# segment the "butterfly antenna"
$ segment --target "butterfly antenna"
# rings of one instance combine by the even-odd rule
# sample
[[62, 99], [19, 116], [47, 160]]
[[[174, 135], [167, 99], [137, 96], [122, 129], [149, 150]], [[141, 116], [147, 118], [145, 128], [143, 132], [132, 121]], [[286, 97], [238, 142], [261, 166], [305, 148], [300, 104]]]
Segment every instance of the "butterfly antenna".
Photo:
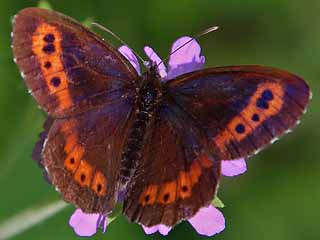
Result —
[[157, 65], [158, 66], [162, 63], [168, 61], [169, 57], [175, 53], [188, 44], [197, 39], [198, 39], [203, 36], [211, 32], [218, 30], [219, 27], [218, 26], [215, 26], [211, 27], [191, 37], [192, 38], [177, 48], [172, 52], [164, 59], [160, 61]]
[[[125, 42], [117, 35], [109, 29], [102, 25], [96, 22], [92, 22], [91, 24], [96, 27], [110, 34], [111, 35], [124, 45], [129, 46], [129, 45]], [[135, 55], [141, 60], [144, 65], [147, 65], [148, 63], [148, 61], [144, 60], [140, 55], [131, 48], [130, 48]]]

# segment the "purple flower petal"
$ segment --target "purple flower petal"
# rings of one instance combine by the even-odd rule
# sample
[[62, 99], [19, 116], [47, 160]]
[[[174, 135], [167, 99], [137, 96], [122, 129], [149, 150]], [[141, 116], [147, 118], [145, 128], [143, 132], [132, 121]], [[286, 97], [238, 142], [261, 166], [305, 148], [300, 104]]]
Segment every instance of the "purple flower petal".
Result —
[[77, 209], [73, 214], [70, 219], [69, 221], [69, 225], [74, 229], [75, 233], [79, 236], [88, 237], [94, 235], [97, 231], [98, 227], [101, 226], [103, 230], [103, 232], [105, 232], [107, 224], [107, 219], [99, 214], [88, 214], [84, 213], [81, 209]]
[[[205, 57], [201, 55], [201, 50], [200, 46], [196, 40], [194, 40], [189, 43], [170, 56], [168, 66], [169, 70], [168, 72], [167, 79], [171, 79], [179, 75], [190, 72], [198, 70], [202, 68], [205, 62]], [[180, 38], [174, 42], [171, 49], [171, 53], [181, 46], [192, 38], [186, 36]]]
[[105, 233], [107, 226], [108, 222], [107, 221], [107, 217], [100, 215], [100, 219], [98, 219], [97, 224], [97, 228], [101, 227], [103, 233]]
[[195, 229], [199, 234], [207, 236], [212, 236], [218, 233], [219, 233], [225, 229], [225, 220], [223, 214], [217, 209], [211, 205], [210, 206], [203, 208], [201, 208], [197, 214], [188, 220], [190, 223]]
[[230, 160], [222, 161], [221, 171], [222, 175], [231, 177], [234, 176], [242, 174], [246, 172], [247, 168], [246, 162], [244, 158], [240, 158], [242, 159], [232, 160]]
[[145, 227], [147, 226], [142, 225], [142, 227], [145, 233], [149, 235], [152, 234], [156, 233], [158, 230], [158, 225], [150, 227]]
[[132, 51], [128, 46], [124, 45], [120, 47], [119, 46], [118, 50], [132, 65], [136, 70], [139, 75], [141, 75], [140, 65], [138, 60]]
[[153, 234], [157, 232], [158, 230], [160, 234], [164, 236], [168, 235], [168, 234], [172, 228], [162, 224], [158, 224], [160, 225], [156, 225], [151, 227], [147, 227], [142, 225], [143, 229], [144, 230], [146, 234]]
[[144, 49], [145, 52], [148, 57], [152, 62], [158, 64], [156, 65], [161, 64], [158, 67], [159, 75], [160, 73], [161, 78], [165, 78], [167, 75], [166, 67], [165, 67], [164, 63], [159, 63], [162, 61], [160, 57], [157, 54], [151, 47], [147, 46], [145, 46]]

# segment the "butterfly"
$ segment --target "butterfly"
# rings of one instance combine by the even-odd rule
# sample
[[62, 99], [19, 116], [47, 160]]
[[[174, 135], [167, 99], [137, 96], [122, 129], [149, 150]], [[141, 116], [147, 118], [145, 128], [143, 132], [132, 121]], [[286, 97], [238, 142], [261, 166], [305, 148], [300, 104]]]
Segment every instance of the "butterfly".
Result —
[[216, 193], [219, 182], [222, 160], [246, 158], [264, 148], [295, 125], [305, 110], [310, 98], [310, 89], [302, 78], [280, 69], [262, 66], [237, 66], [209, 68], [181, 75], [167, 81], [162, 81], [156, 64], [152, 64], [141, 77], [127, 59], [111, 45], [73, 19], [54, 11], [36, 8], [28, 8], [19, 12], [14, 19], [12, 44], [14, 57], [30, 92], [40, 106], [48, 115], [45, 128], [34, 150], [34, 156], [45, 170], [46, 179], [61, 193], [64, 200], [73, 204], [87, 213], [98, 213], [106, 215], [112, 211], [118, 201], [123, 201], [123, 214], [131, 221], [150, 226], [161, 224], [171, 226], [196, 214], [200, 208], [208, 206]]

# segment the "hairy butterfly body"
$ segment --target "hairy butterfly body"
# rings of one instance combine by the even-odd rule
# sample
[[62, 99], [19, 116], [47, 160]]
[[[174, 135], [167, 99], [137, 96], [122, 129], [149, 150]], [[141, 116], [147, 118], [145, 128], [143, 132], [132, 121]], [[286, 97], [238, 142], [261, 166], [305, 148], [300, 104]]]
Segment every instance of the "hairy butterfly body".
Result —
[[27, 87], [38, 103], [49, 115], [45, 128], [34, 150], [34, 157], [45, 170], [46, 177], [58, 189], [65, 200], [74, 204], [85, 212], [107, 214], [111, 212], [117, 201], [124, 201], [123, 213], [131, 220], [147, 226], [152, 226], [160, 223], [171, 226], [194, 215], [202, 207], [207, 206], [214, 197], [219, 180], [222, 160], [248, 157], [264, 147], [293, 127], [306, 108], [310, 94], [309, 87], [301, 78], [285, 71], [269, 67], [255, 66], [239, 66], [212, 68], [185, 74], [165, 82], [161, 81], [156, 65], [152, 65], [141, 77], [127, 60], [114, 48], [77, 22], [57, 12], [35, 8], [28, 8], [19, 12], [15, 18], [13, 33], [13, 49], [15, 60], [25, 80]]

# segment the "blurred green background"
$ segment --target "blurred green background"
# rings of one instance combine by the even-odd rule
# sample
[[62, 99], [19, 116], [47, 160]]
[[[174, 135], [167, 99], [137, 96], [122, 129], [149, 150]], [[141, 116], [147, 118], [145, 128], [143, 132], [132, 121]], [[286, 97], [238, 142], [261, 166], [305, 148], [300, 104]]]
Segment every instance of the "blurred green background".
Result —
[[[211, 0], [113, 1], [94, 0], [88, 1], [71, 0], [67, 1], [56, 0], [51, 2], [54, 9], [82, 21], [90, 17], [115, 31], [137, 51], [142, 54], [143, 45], [150, 44], [163, 58], [167, 55], [169, 47], [178, 36], [196, 33], [212, 25], [220, 25], [220, 30], [200, 39], [203, 53], [206, 57], [206, 66], [245, 64], [258, 64], [269, 65], [285, 69], [304, 77], [311, 87], [314, 96], [307, 114], [303, 117], [301, 125], [291, 134], [250, 160], [248, 173], [235, 178], [223, 178], [219, 194], [227, 206], [223, 210], [227, 223], [226, 231], [212, 238], [219, 239], [279, 239], [283, 240], [320, 239], [320, 124], [320, 102], [319, 98], [320, 80], [320, 20], [319, 16], [320, 0], [281, 0], [215, 1]], [[21, 9], [30, 6], [36, 6], [38, 1], [0, 0], [0, 7], [0, 149], [0, 223], [28, 208], [41, 206], [59, 199], [58, 193], [43, 180], [41, 171], [31, 159], [31, 153], [45, 117], [27, 91], [18, 71], [12, 60], [12, 55], [10, 47], [11, 17]], [[11, 239], [78, 239], [67, 223], [74, 207], [70, 206], [52, 217], [16, 236]], [[138, 225], [128, 223], [124, 217], [120, 217], [109, 226], [105, 235], [97, 234], [92, 239], [161, 239], [160, 234], [146, 236]], [[202, 239], [187, 222], [177, 226], [166, 239]], [[107, 34], [105, 38], [115, 42]]]

